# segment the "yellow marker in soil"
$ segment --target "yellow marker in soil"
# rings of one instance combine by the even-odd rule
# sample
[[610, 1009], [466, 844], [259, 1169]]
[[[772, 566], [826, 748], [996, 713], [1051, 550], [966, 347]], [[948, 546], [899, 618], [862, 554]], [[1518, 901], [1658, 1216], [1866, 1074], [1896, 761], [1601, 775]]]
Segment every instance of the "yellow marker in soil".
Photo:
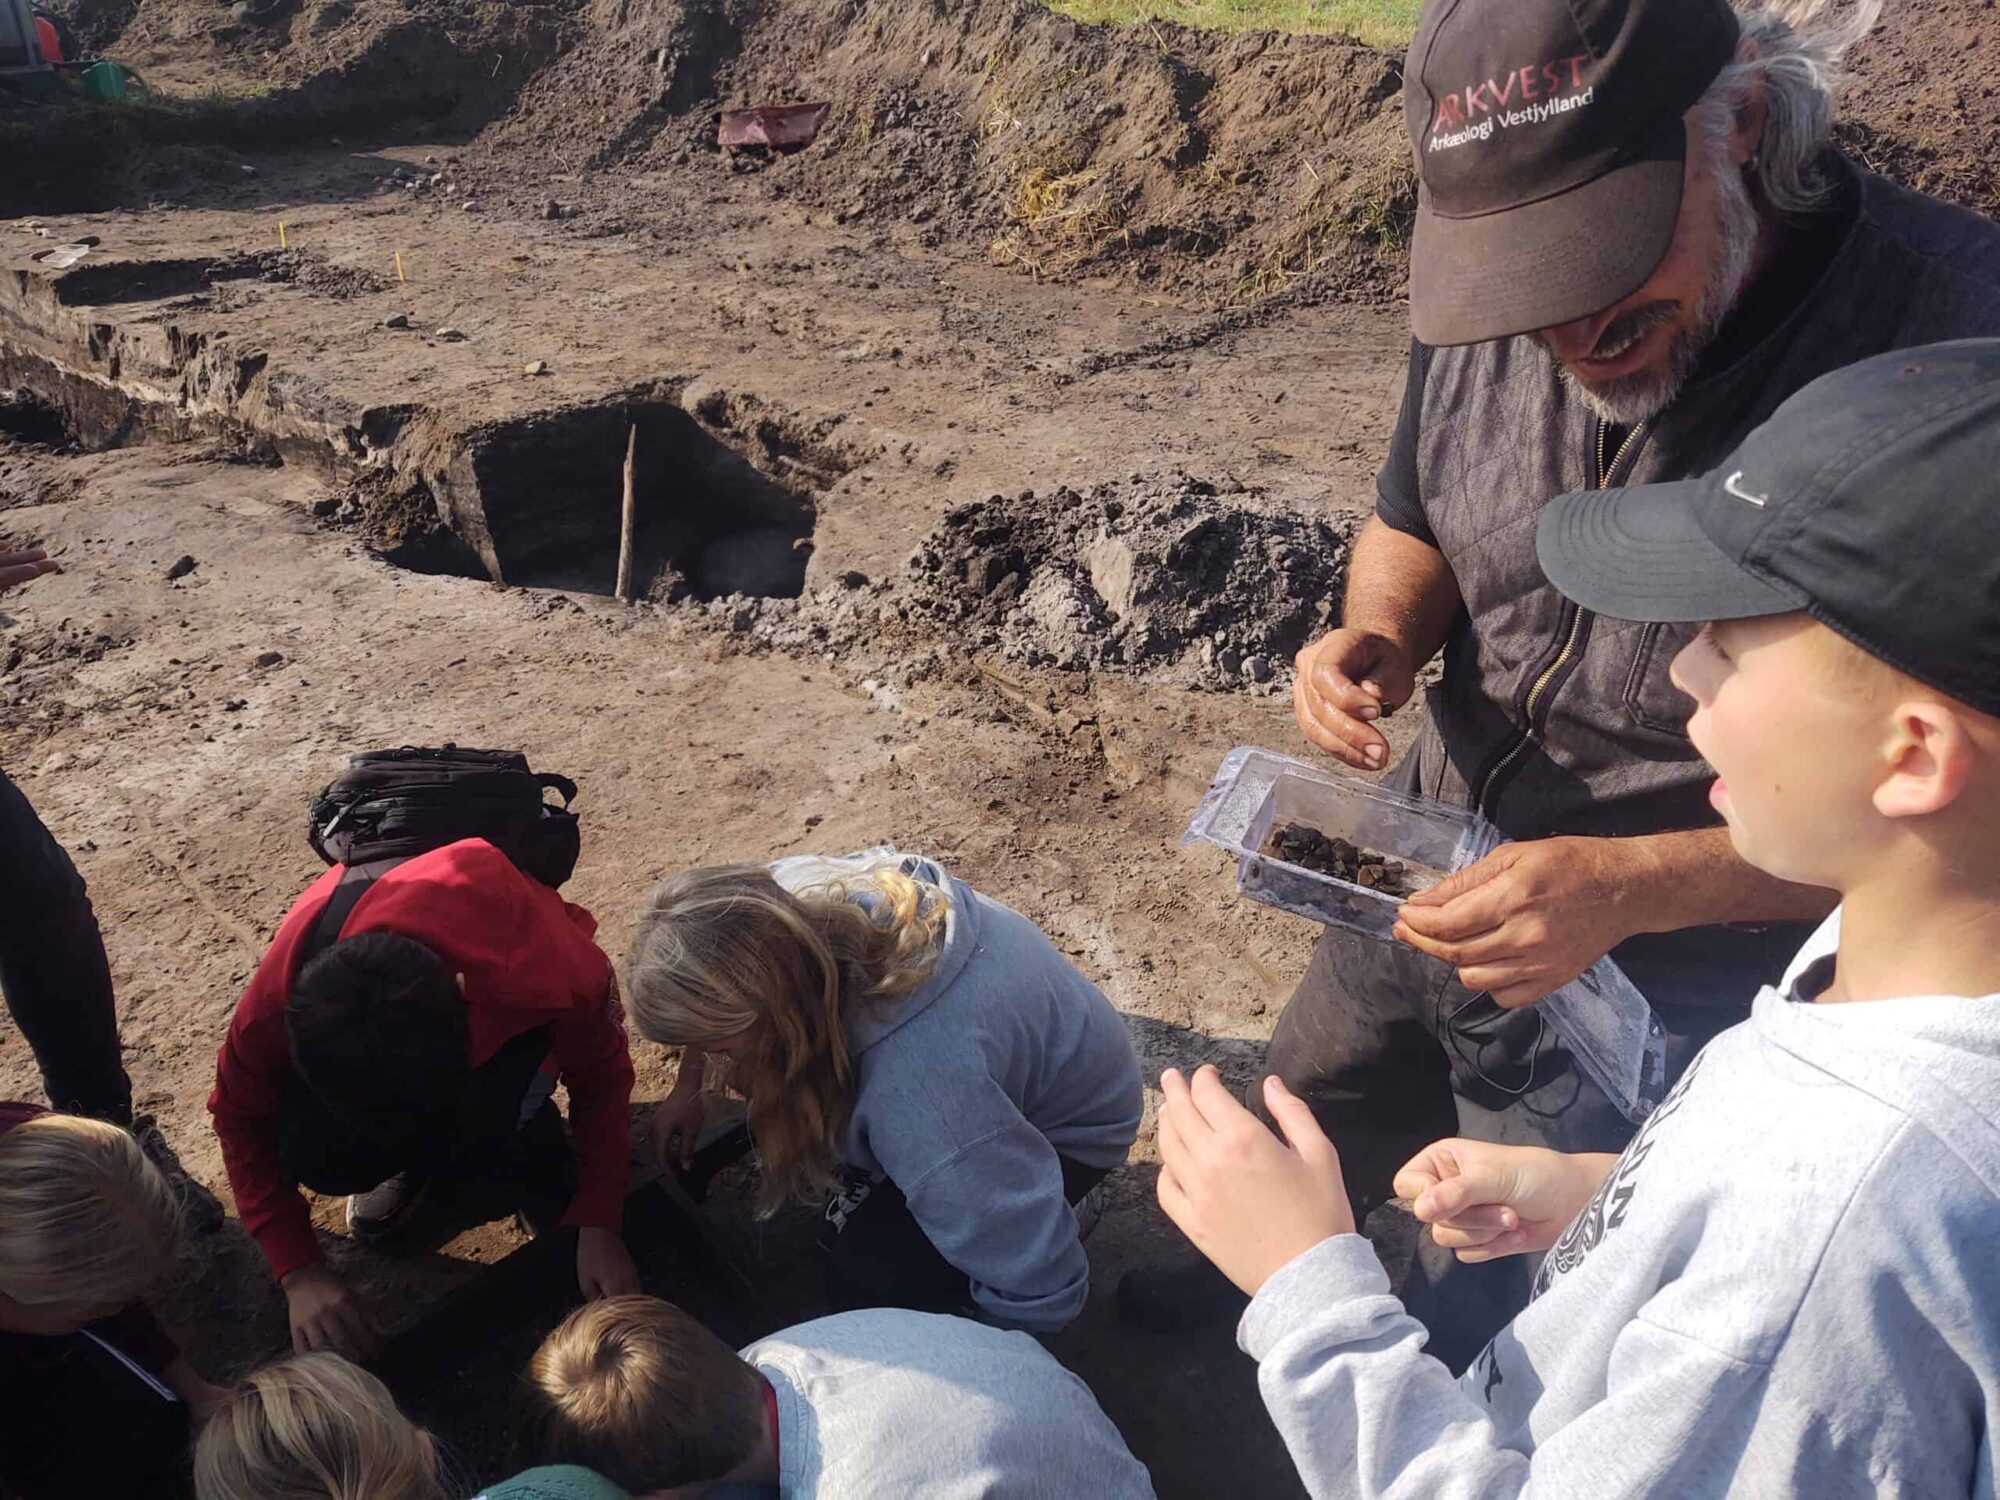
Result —
[[404, 270], [403, 259], [399, 250], [395, 254], [395, 261], [399, 283], [407, 283], [407, 278]]
[[286, 231], [286, 227], [283, 221], [279, 221], [278, 226], [280, 244], [281, 250], [288, 249]]

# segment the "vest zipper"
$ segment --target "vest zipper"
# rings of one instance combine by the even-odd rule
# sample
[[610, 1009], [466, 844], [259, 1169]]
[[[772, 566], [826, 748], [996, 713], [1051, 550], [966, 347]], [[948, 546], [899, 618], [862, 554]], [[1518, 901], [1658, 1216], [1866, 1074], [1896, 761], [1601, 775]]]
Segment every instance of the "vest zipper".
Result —
[[[1524, 700], [1524, 716], [1527, 726], [1520, 738], [1504, 757], [1493, 765], [1482, 782], [1475, 806], [1481, 813], [1490, 817], [1489, 799], [1500, 776], [1535, 743], [1534, 711], [1543, 694], [1570, 660], [1576, 650], [1587, 616], [1583, 608], [1571, 606], [1568, 628], [1557, 656], [1537, 677]], [[1606, 428], [1600, 419], [1597, 431], [1595, 489], [1605, 488], [1610, 477], [1643, 435], [1645, 423], [1636, 424], [1628, 433], [1615, 454], [1606, 456]]]

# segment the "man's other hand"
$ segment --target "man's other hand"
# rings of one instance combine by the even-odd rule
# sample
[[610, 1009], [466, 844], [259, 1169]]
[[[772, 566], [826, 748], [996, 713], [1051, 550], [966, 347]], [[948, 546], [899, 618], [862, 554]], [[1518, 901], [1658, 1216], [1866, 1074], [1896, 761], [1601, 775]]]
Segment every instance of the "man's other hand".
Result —
[[1355, 1227], [1336, 1151], [1307, 1107], [1274, 1076], [1264, 1080], [1264, 1099], [1285, 1138], [1282, 1142], [1227, 1090], [1214, 1066], [1203, 1066], [1189, 1083], [1177, 1069], [1163, 1074], [1158, 1133], [1162, 1164], [1156, 1191], [1162, 1208], [1197, 1248], [1245, 1293], [1253, 1296], [1278, 1269], [1330, 1237], [1354, 1232]]
[[1512, 1009], [1535, 1003], [1576, 978], [1624, 939], [1645, 928], [1633, 915], [1643, 903], [1643, 867], [1621, 847], [1629, 840], [1564, 837], [1501, 846], [1484, 859], [1410, 898], [1401, 908], [1394, 935], [1405, 944], [1453, 966], [1466, 989], [1487, 992], [1500, 1007]]
[[1302, 649], [1295, 658], [1294, 707], [1299, 725], [1309, 742], [1356, 768], [1377, 771], [1387, 764], [1389, 744], [1374, 724], [1407, 703], [1414, 692], [1415, 672], [1408, 650], [1390, 638], [1363, 630], [1342, 628], [1332, 632]]

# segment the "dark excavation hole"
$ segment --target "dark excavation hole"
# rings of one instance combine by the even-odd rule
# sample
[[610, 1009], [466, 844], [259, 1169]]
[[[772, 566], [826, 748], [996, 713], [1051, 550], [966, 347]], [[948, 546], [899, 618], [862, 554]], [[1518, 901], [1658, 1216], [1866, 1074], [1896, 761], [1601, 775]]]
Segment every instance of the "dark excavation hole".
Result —
[[378, 555], [394, 566], [420, 574], [486, 580], [490, 575], [476, 551], [449, 529], [440, 527], [407, 537], [393, 545], [379, 550]]
[[507, 584], [609, 594], [615, 589], [620, 541], [624, 465], [629, 431], [636, 427], [634, 583], [635, 597], [711, 599], [732, 594], [796, 598], [803, 590], [815, 515], [810, 491], [770, 478], [676, 405], [646, 403], [551, 413], [498, 428], [472, 454], [478, 497], [499, 578]]
[[153, 261], [102, 262], [86, 260], [62, 275], [55, 283], [57, 299], [65, 306], [102, 306], [169, 299], [206, 291], [218, 282], [258, 276], [263, 266], [256, 257], [240, 256], [223, 259], [173, 259]]
[[76, 447], [76, 438], [68, 419], [60, 408], [27, 391], [0, 389], [0, 438], [57, 451], [70, 451]]

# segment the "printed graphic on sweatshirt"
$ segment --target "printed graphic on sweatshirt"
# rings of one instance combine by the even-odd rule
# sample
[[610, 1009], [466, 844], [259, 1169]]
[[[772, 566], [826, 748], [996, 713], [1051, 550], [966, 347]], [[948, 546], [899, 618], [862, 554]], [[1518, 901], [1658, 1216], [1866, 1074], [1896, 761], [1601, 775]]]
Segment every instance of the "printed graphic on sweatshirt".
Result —
[[1560, 1276], [1576, 1268], [1603, 1239], [1623, 1223], [1662, 1125], [1680, 1108], [1696, 1076], [1702, 1058], [1698, 1053], [1675, 1089], [1643, 1125], [1583, 1211], [1573, 1221], [1545, 1257], [1537, 1275], [1531, 1298], [1540, 1298]]
[[883, 1178], [858, 1168], [846, 1167], [829, 1193], [823, 1213], [824, 1220], [836, 1235], [844, 1230], [849, 1219], [872, 1194]]
[[1499, 77], [1482, 80], [1439, 97], [1426, 150], [1434, 153], [1492, 139], [1497, 131], [1536, 126], [1594, 103], [1595, 86], [1586, 84], [1585, 66], [1592, 61], [1588, 53], [1517, 68]]

